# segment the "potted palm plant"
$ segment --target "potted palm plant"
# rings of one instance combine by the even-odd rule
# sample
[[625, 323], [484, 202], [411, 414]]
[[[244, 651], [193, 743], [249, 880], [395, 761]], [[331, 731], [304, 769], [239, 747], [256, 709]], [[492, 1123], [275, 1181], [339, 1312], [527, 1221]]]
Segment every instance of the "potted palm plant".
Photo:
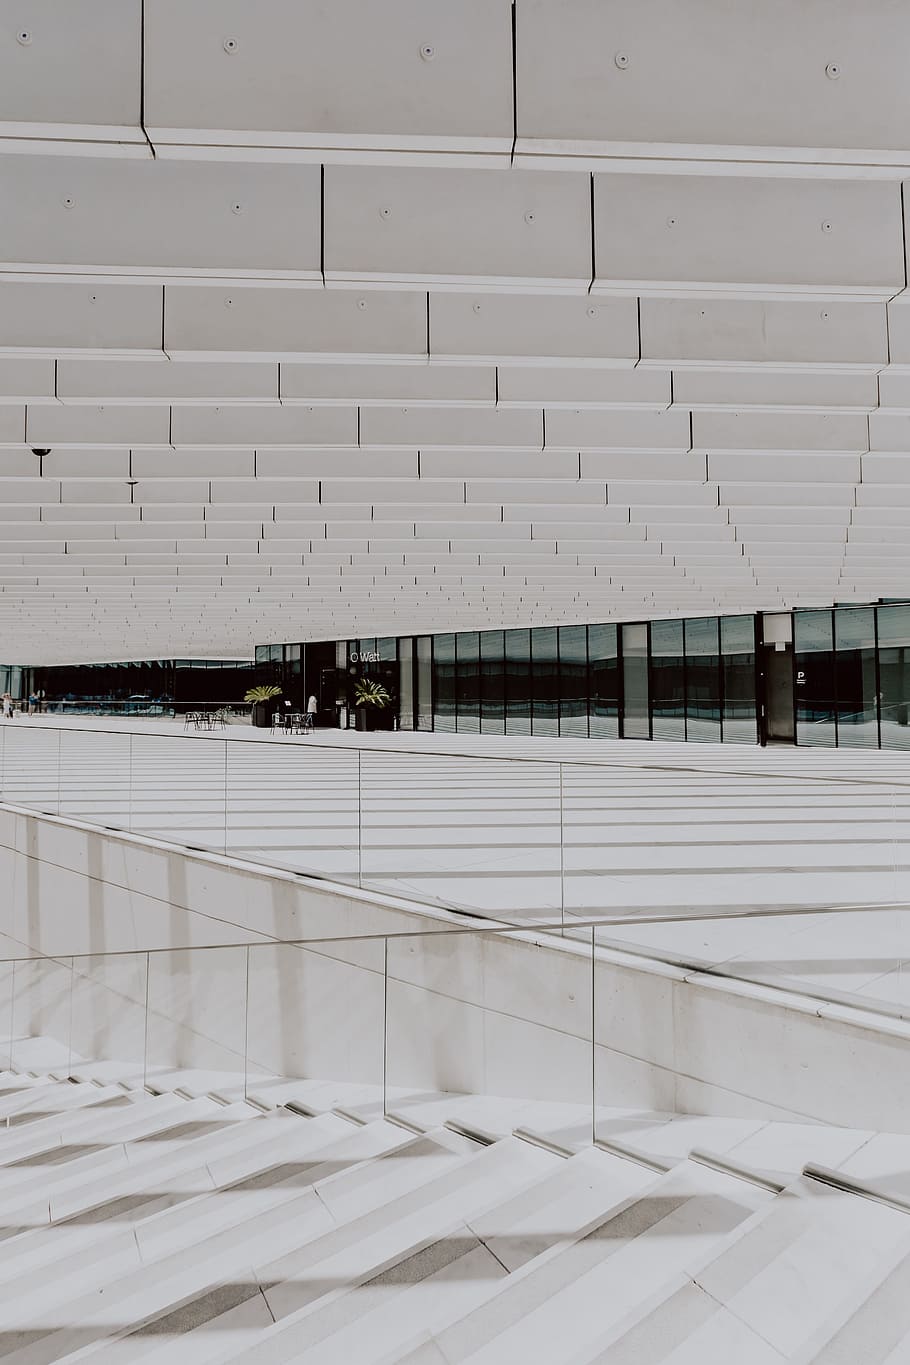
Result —
[[384, 710], [391, 703], [391, 696], [385, 687], [375, 679], [367, 678], [362, 678], [357, 680], [354, 687], [354, 703], [357, 713], [357, 728], [366, 731], [369, 727], [369, 717], [372, 712]]
[[270, 725], [271, 702], [282, 695], [282, 689], [275, 685], [258, 685], [245, 692], [244, 701], [251, 705], [251, 717], [253, 726], [263, 728]]

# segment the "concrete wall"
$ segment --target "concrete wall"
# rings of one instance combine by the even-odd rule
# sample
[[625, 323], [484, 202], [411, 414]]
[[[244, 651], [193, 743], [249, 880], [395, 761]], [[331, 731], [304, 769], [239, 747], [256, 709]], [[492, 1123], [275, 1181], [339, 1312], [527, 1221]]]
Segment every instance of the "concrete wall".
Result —
[[[390, 1092], [456, 1090], [591, 1104], [593, 1079], [598, 1105], [797, 1119], [910, 1132], [910, 1097], [892, 1080], [910, 1053], [908, 1027], [767, 988], [726, 981], [606, 950], [577, 942], [533, 934], [429, 933], [477, 923], [440, 912], [417, 913], [409, 904], [45, 816], [0, 807], [0, 872], [5, 889], [0, 915], [4, 957], [51, 954], [57, 959], [0, 963], [0, 1037], [49, 1034], [81, 1056], [160, 1065], [240, 1071], [247, 1056], [250, 1072], [381, 1083], [385, 1074]], [[345, 936], [348, 940], [289, 947], [274, 939]]]

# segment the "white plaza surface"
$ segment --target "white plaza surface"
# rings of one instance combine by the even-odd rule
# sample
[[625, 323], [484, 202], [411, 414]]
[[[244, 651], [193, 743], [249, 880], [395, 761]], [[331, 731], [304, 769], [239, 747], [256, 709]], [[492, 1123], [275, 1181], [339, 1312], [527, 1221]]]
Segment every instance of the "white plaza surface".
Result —
[[[903, 754], [601, 741], [511, 739], [469, 735], [320, 733], [311, 738], [280, 738], [239, 724], [214, 737], [184, 732], [182, 722], [73, 720], [44, 716], [18, 719], [0, 729], [3, 798], [8, 802], [360, 885], [432, 905], [465, 909], [512, 924], [567, 924], [573, 919], [685, 917], [689, 922], [602, 926], [597, 940], [674, 961], [898, 1014], [910, 1004], [910, 853], [910, 764]], [[739, 914], [775, 910], [773, 918], [739, 918]]]

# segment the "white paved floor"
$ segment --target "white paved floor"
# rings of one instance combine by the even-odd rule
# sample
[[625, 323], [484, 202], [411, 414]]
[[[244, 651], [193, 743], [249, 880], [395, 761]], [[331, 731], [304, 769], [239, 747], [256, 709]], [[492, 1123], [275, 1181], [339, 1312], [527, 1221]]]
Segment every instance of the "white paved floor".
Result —
[[341, 879], [518, 923], [657, 912], [689, 915], [761, 908], [824, 911], [763, 919], [604, 927], [598, 937], [659, 956], [898, 1011], [910, 1002], [910, 755], [884, 751], [836, 751], [457, 735], [320, 733], [313, 739], [272, 739], [269, 733], [238, 725], [214, 737], [183, 733], [182, 722], [67, 720], [41, 716], [0, 726], [0, 768], [3, 800]]

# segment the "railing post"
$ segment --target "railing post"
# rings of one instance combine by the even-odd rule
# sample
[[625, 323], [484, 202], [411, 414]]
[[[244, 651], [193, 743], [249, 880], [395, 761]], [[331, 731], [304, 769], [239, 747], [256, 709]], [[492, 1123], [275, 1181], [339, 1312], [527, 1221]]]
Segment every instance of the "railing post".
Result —
[[72, 1079], [73, 1040], [74, 996], [75, 957], [71, 957], [70, 964], [69, 1019], [68, 1040], [68, 1056], [67, 1077]]
[[8, 1068], [13, 1071], [13, 1046], [15, 1015], [16, 959], [12, 960], [11, 987], [10, 1012], [9, 1046], [8, 1051]]
[[146, 962], [144, 1029], [143, 1062], [143, 1089], [147, 1089], [149, 1034], [149, 1006], [150, 984], [150, 952], [145, 953]]
[[591, 1141], [593, 1145], [596, 1140], [597, 1072], [596, 1027], [596, 983], [595, 928], [592, 924], [591, 931], [591, 1009], [590, 1013], [591, 1033]]
[[228, 838], [229, 778], [229, 741], [225, 738], [222, 742], [224, 747], [223, 780], [224, 819], [223, 834], [223, 853], [226, 858], [228, 851]]
[[363, 849], [362, 826], [363, 807], [362, 802], [362, 751], [358, 746], [357, 753], [358, 761], [357, 786], [358, 847], [358, 885], [362, 890], [363, 884]]
[[388, 1085], [387, 1081], [388, 1063], [388, 973], [389, 943], [387, 935], [384, 939], [383, 983], [382, 1057], [382, 1105], [384, 1117], [388, 1114]]
[[560, 916], [562, 932], [565, 932], [565, 858], [564, 835], [564, 784], [563, 765], [561, 760], [558, 765], [559, 773], [559, 844], [560, 848], [559, 869], [560, 893]]
[[245, 979], [245, 1003], [244, 1026], [244, 1100], [248, 1101], [248, 1062], [249, 1040], [249, 1015], [250, 993], [250, 956], [251, 952], [250, 945], [246, 944]]

